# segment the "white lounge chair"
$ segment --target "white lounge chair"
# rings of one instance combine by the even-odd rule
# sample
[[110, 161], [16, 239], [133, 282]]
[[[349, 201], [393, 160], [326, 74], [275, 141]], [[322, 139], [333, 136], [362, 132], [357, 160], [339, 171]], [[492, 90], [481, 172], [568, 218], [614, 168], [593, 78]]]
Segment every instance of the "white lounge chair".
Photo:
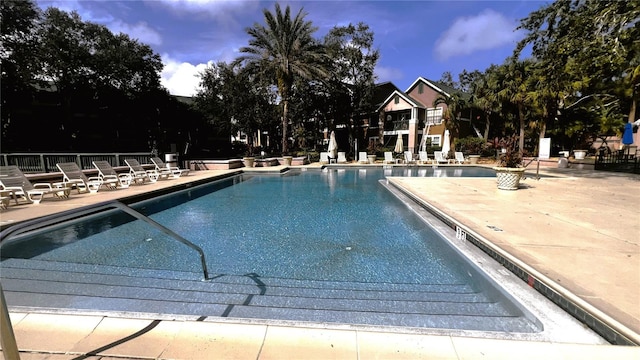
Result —
[[131, 175], [127, 173], [123, 173], [119, 174], [116, 172], [108, 161], [93, 161], [93, 165], [98, 171], [98, 176], [103, 182], [108, 181], [115, 179], [118, 183], [120, 188], [128, 188], [132, 181]]
[[329, 156], [328, 152], [320, 152], [320, 163], [324, 164], [328, 164], [329, 162]]
[[440, 163], [449, 163], [449, 159], [448, 161], [444, 156], [444, 153], [441, 151], [435, 151], [434, 154], [434, 162], [439, 164]]
[[358, 162], [361, 163], [367, 163], [369, 162], [367, 154], [367, 152], [359, 152]]
[[339, 163], [346, 163], [347, 161], [346, 157], [346, 153], [344, 152], [338, 152], [337, 161]]
[[168, 177], [173, 178], [177, 178], [184, 175], [184, 176], [188, 175], [190, 171], [187, 169], [181, 169], [176, 166], [171, 166], [165, 163], [158, 157], [151, 157], [150, 160], [155, 166], [156, 170], [161, 174], [167, 174]]
[[425, 151], [419, 151], [419, 157], [417, 162], [420, 164], [427, 164], [431, 162], [432, 162], [430, 158], [429, 160], [428, 153]]
[[411, 151], [404, 151], [404, 156], [405, 164], [414, 164], [417, 162], [413, 159], [413, 155]]
[[38, 183], [32, 184], [17, 166], [0, 166], [0, 188], [12, 195], [4, 198], [2, 203], [6, 206], [12, 196], [17, 205], [19, 196], [34, 204], [39, 204], [43, 199], [45, 195], [51, 195], [58, 198], [68, 198], [70, 194], [70, 188], [61, 183], [54, 183], [53, 185], [48, 183]]
[[129, 173], [131, 177], [133, 183], [143, 184], [148, 181], [154, 184], [160, 177], [160, 175], [155, 169], [151, 170], [145, 170], [139, 162], [135, 159], [126, 159], [125, 162], [128, 166], [130, 170]]
[[383, 164], [389, 164], [387, 163], [396, 164], [398, 163], [398, 159], [395, 159], [392, 152], [384, 152], [384, 157]]
[[453, 159], [453, 162], [456, 164], [463, 164], [468, 161], [466, 160], [462, 152], [455, 152], [455, 159]]
[[70, 162], [66, 163], [57, 163], [56, 165], [63, 175], [63, 183], [71, 187], [75, 187], [78, 193], [85, 192], [95, 193], [99, 191], [100, 187], [103, 185], [109, 189], [115, 189], [118, 183], [118, 179], [110, 179], [103, 181], [98, 177], [87, 177], [75, 162]]

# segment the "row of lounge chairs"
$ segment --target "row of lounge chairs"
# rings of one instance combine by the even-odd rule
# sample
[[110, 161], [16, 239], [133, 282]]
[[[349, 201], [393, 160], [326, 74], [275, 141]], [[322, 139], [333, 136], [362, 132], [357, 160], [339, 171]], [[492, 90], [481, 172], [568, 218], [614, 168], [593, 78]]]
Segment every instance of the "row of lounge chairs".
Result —
[[147, 170], [135, 159], [124, 160], [129, 168], [129, 173], [117, 173], [108, 161], [94, 161], [93, 165], [98, 170], [98, 176], [87, 177], [75, 162], [61, 163], [55, 164], [63, 176], [62, 181], [53, 183], [38, 183], [32, 184], [17, 166], [0, 166], [0, 190], [3, 194], [0, 198], [0, 208], [6, 208], [9, 204], [12, 197], [18, 204], [18, 197], [35, 204], [40, 203], [46, 195], [58, 198], [69, 198], [72, 189], [76, 189], [78, 193], [88, 192], [95, 193], [103, 187], [111, 190], [121, 188], [126, 188], [133, 184], [154, 183], [161, 179], [174, 179], [188, 174], [189, 170], [167, 165], [159, 157], [152, 157], [151, 160], [155, 168]]
[[330, 153], [328, 152], [320, 152], [320, 162], [326, 164], [332, 162], [342, 163], [346, 163], [347, 161], [345, 152], [338, 152], [337, 154], [337, 158], [334, 158], [330, 157]]
[[[455, 152], [455, 157], [452, 159], [447, 159], [442, 151], [435, 151], [433, 159], [428, 156], [427, 152], [423, 151], [420, 151], [417, 159], [414, 159], [413, 154], [409, 151], [405, 151], [403, 160], [405, 164], [440, 164], [444, 163], [451, 164], [463, 164], [469, 161], [464, 156], [462, 152]], [[338, 152], [338, 156], [337, 159], [329, 157], [329, 152], [320, 152], [320, 162], [325, 164], [330, 162], [345, 163], [347, 162], [344, 152]], [[392, 152], [385, 152], [384, 157], [383, 164], [398, 164], [402, 160], [394, 157]], [[364, 164], [369, 163], [369, 156], [367, 152], [358, 152], [358, 163], [362, 163]]]
[[[403, 155], [404, 155], [404, 160], [403, 158], [405, 164], [444, 164], [442, 163], [451, 164], [463, 164], [469, 161], [464, 157], [463, 152], [455, 152], [455, 157], [452, 159], [447, 159], [445, 155], [442, 151], [435, 151], [433, 159], [429, 157], [427, 152], [423, 151], [419, 151], [417, 160], [410, 151], [405, 151]], [[400, 159], [394, 158], [392, 152], [384, 152], [385, 159], [383, 161], [384, 164], [394, 163], [396, 164], [400, 162]]]

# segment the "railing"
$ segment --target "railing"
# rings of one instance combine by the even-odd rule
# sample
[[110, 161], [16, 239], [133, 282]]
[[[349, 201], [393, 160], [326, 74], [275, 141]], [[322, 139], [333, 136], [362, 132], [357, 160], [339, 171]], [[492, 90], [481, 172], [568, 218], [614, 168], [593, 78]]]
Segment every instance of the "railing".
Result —
[[0, 250], [3, 242], [11, 236], [15, 236], [27, 232], [58, 224], [116, 208], [136, 218], [145, 222], [158, 229], [172, 238], [196, 251], [199, 255], [203, 272], [204, 280], [209, 280], [209, 275], [204, 253], [201, 248], [162, 225], [158, 223], [121, 202], [115, 200], [107, 202], [101, 203], [95, 205], [51, 215], [13, 225], [0, 232]]
[[596, 156], [596, 160], [594, 166], [594, 170], [610, 171], [630, 173], [640, 174], [640, 157], [635, 153], [631, 153], [622, 150], [614, 152], [608, 154], [600, 153]]
[[92, 162], [100, 160], [108, 161], [113, 167], [126, 166], [124, 159], [137, 159], [142, 165], [150, 162], [149, 158], [154, 155], [144, 152], [137, 153], [43, 153], [39, 154], [35, 153], [13, 153], [0, 155], [0, 165], [6, 166], [11, 165], [17, 165], [23, 173], [37, 173], [58, 172], [56, 165], [57, 163], [72, 162], [76, 162], [81, 169], [94, 169]]

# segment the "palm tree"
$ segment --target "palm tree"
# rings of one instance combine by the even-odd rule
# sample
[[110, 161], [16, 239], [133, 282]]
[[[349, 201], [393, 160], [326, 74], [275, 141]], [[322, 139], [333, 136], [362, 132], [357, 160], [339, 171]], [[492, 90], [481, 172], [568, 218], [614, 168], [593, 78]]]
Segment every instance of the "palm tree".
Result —
[[433, 102], [433, 107], [436, 107], [441, 104], [447, 105], [444, 111], [443, 116], [445, 123], [445, 128], [451, 130], [451, 142], [458, 138], [460, 133], [460, 128], [459, 117], [461, 113], [467, 106], [462, 94], [458, 92], [455, 92], [448, 96], [446, 95], [439, 95]]
[[525, 131], [525, 111], [530, 100], [530, 92], [527, 85], [527, 79], [531, 74], [531, 61], [525, 60], [520, 62], [516, 59], [512, 59], [505, 64], [503, 69], [505, 72], [503, 73], [499, 83], [500, 90], [497, 95], [502, 100], [512, 104], [517, 108], [517, 117], [519, 121], [519, 154], [521, 158], [523, 154]]
[[270, 78], [277, 87], [282, 107], [282, 153], [288, 153], [287, 129], [289, 121], [288, 116], [288, 108], [292, 88], [296, 78], [310, 79], [327, 75], [324, 66], [326, 58], [322, 47], [319, 42], [314, 39], [312, 35], [317, 29], [311, 22], [304, 20], [306, 13], [301, 9], [293, 20], [292, 20], [289, 6], [282, 12], [280, 5], [275, 3], [275, 13], [271, 13], [267, 9], [263, 10], [266, 26], [256, 23], [253, 27], [245, 29], [250, 36], [249, 45], [240, 49], [241, 56], [235, 61], [238, 63], [245, 62], [247, 69], [254, 72], [258, 75]]
[[497, 65], [491, 65], [486, 71], [478, 76], [470, 85], [471, 94], [470, 103], [481, 110], [485, 117], [485, 127], [483, 137], [485, 141], [488, 140], [490, 129], [492, 114], [498, 111], [500, 105], [498, 99], [497, 93], [499, 89], [497, 87]]

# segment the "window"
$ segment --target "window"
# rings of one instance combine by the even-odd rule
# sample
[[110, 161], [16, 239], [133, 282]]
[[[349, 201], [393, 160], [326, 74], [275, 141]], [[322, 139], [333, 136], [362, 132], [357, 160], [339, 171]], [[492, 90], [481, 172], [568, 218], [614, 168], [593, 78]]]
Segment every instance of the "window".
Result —
[[431, 145], [437, 147], [441, 145], [441, 135], [428, 135], [428, 139], [431, 140]]
[[394, 104], [399, 104], [399, 97], [397, 94], [394, 98]]
[[418, 86], [418, 92], [419, 94], [423, 94], [424, 90], [424, 85], [423, 83], [419, 83]]
[[426, 122], [427, 125], [436, 125], [442, 123], [443, 117], [443, 109], [439, 107], [435, 108], [427, 109]]

